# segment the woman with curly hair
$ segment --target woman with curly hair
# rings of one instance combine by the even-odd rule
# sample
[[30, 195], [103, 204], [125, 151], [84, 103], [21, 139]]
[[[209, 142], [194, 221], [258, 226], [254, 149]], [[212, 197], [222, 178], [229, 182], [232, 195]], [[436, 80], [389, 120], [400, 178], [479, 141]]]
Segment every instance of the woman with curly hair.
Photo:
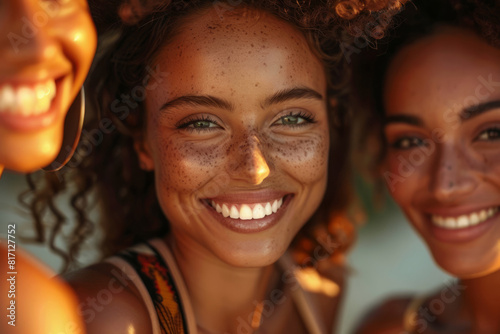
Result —
[[[365, 66], [360, 65], [357, 86], [366, 88], [358, 92], [372, 106], [364, 106], [370, 113], [369, 125], [379, 124], [377, 135], [383, 139], [380, 172], [392, 196], [426, 244], [437, 264], [448, 273], [458, 278], [457, 282], [426, 296], [398, 298], [387, 301], [370, 314], [357, 333], [500, 333], [500, 221], [498, 210], [500, 199], [500, 149], [499, 142], [500, 102], [500, 3], [493, 1], [459, 1], [436, 3], [414, 1], [415, 8], [408, 7], [401, 24], [374, 63], [372, 57], [367, 57]], [[370, 77], [369, 68], [376, 68]]]
[[[1, 3], [0, 46], [1, 61], [0, 66], [0, 177], [5, 169], [24, 173], [43, 168], [52, 169], [58, 168], [71, 156], [71, 149], [76, 147], [83, 120], [83, 111], [80, 98], [71, 108], [72, 102], [79, 93], [92, 61], [97, 41], [95, 29], [85, 0], [74, 0], [61, 3], [26, 0], [8, 0]], [[0, 290], [0, 304], [3, 310], [0, 333], [59, 333], [65, 331], [70, 322], [75, 330], [83, 328], [83, 323], [77, 313], [70, 311], [77, 307], [77, 301], [70, 288], [62, 280], [50, 278], [55, 274], [40, 264], [19, 247], [20, 229], [16, 224], [8, 224], [2, 216], [0, 246], [0, 255], [2, 266]]]
[[[80, 297], [80, 308], [89, 333], [331, 333], [343, 289], [344, 253], [352, 241], [353, 229], [345, 214], [350, 201], [348, 166], [347, 67], [342, 53], [343, 25], [353, 28], [356, 21], [369, 33], [377, 24], [364, 28], [379, 12], [384, 14], [384, 22], [401, 7], [401, 2], [321, 1], [131, 1], [118, 5], [121, 24], [109, 24], [105, 3], [96, 3], [94, 10], [103, 48], [92, 74], [88, 89], [100, 116], [87, 125], [86, 137], [66, 170], [49, 180], [45, 199], [65, 185], [56, 180], [71, 176], [76, 188], [72, 203], [78, 212], [78, 224], [73, 235], [69, 256], [73, 256], [92, 226], [87, 216], [88, 196], [95, 196], [101, 210], [100, 224], [104, 229], [102, 247], [106, 260], [65, 276]], [[56, 235], [63, 221], [54, 205], [48, 205], [57, 220], [52, 233]], [[41, 216], [39, 196], [33, 202], [38, 223]]]

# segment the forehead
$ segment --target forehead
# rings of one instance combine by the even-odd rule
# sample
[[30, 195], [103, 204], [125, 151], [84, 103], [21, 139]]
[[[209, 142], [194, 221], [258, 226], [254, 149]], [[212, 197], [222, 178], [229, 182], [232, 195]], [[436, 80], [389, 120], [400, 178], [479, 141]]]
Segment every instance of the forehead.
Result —
[[176, 95], [174, 91], [180, 91], [184, 94], [188, 91], [192, 94], [201, 93], [209, 89], [225, 91], [229, 84], [235, 89], [251, 84], [255, 87], [269, 86], [276, 90], [287, 88], [291, 85], [309, 86], [323, 93], [326, 87], [325, 71], [321, 62], [312, 52], [303, 34], [290, 24], [262, 11], [246, 8], [225, 12], [222, 17], [216, 10], [208, 9], [191, 17], [182, 24], [180, 31], [159, 53], [156, 58], [156, 62], [160, 67], [160, 71], [170, 80], [164, 80], [170, 95]]
[[[449, 28], [422, 39], [402, 49], [393, 60], [387, 72], [384, 94], [387, 112], [398, 111], [419, 112], [423, 109], [431, 109], [437, 106], [446, 106], [450, 108], [454, 106], [466, 107], [471, 101], [482, 102], [486, 99], [500, 97], [500, 85], [494, 86], [484, 84], [491, 79], [500, 84], [500, 51], [493, 47], [471, 32], [456, 28]], [[403, 105], [405, 110], [400, 110]]]

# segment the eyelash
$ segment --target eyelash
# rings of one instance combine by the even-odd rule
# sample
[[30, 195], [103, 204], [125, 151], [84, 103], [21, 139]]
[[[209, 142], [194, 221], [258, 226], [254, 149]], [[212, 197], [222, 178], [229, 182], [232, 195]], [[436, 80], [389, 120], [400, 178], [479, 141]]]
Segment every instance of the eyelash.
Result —
[[[186, 119], [183, 119], [180, 123], [176, 125], [177, 129], [182, 129], [193, 132], [196, 131], [196, 132], [211, 131], [222, 128], [218, 122], [209, 116], [207, 115], [193, 115], [195, 116], [190, 116]], [[208, 122], [216, 125], [217, 126], [201, 127], [194, 127], [194, 123], [195, 124], [199, 122]]]
[[[315, 117], [303, 111], [300, 111], [296, 112], [290, 111], [287, 115], [281, 116], [277, 121], [273, 123], [273, 126], [286, 126], [294, 128], [295, 127], [299, 127], [304, 126], [308, 124], [311, 124], [316, 123]], [[276, 124], [279, 120], [283, 121], [286, 117], [302, 118], [305, 122], [300, 123], [296, 124]]]
[[[196, 115], [194, 116], [190, 116], [175, 125], [177, 129], [183, 129], [189, 131], [203, 132], [204, 131], [214, 131], [223, 127], [215, 120], [207, 115], [202, 115], [200, 116]], [[294, 128], [295, 127], [299, 127], [314, 123], [316, 122], [314, 117], [302, 111], [295, 112], [291, 111], [286, 115], [280, 117], [277, 121], [273, 123], [273, 126], [286, 126]], [[305, 121], [300, 123], [294, 124], [277, 124], [277, 122], [282, 121], [288, 117], [300, 118]], [[200, 122], [206, 122], [214, 124], [216, 126], [200, 127], [195, 127], [194, 125]]]
[[[425, 144], [424, 140], [414, 136], [404, 136], [394, 141], [390, 146], [393, 148], [401, 150], [407, 150], [424, 145], [426, 145]], [[403, 141], [407, 141], [408, 139], [409, 143], [409, 146], [405, 147], [403, 147]]]
[[[424, 140], [414, 136], [413, 137], [409, 136], [405, 136], [398, 139], [393, 142], [390, 146], [396, 149], [405, 150], [420, 146], [425, 145]], [[491, 141], [500, 141], [500, 127], [492, 127], [487, 129], [486, 129], [479, 133], [479, 134], [476, 138], [477, 141], [484, 141], [482, 142]], [[410, 141], [409, 146], [403, 148], [403, 142], [408, 140]], [[482, 138], [480, 137], [486, 135], [490, 138]]]
[[[480, 141], [495, 141], [500, 140], [500, 127], [492, 127], [482, 131], [477, 137], [477, 140]], [[493, 138], [489, 138], [481, 139], [480, 137], [484, 134], [490, 134], [490, 132], [492, 132], [494, 133], [494, 137]]]

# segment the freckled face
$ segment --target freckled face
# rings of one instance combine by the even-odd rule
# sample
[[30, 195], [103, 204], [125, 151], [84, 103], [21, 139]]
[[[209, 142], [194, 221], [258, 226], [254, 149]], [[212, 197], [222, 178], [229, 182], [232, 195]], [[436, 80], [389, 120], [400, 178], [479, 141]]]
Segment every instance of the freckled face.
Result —
[[68, 109], [81, 87], [89, 69], [96, 46], [96, 32], [85, 0], [42, 1], [36, 0], [9, 0], [0, 2], [0, 52], [2, 59], [0, 66], [0, 168], [5, 167], [16, 171], [29, 172], [45, 166], [52, 162], [61, 149], [64, 120]]
[[500, 269], [500, 221], [498, 210], [500, 203], [500, 50], [492, 47], [470, 32], [454, 28], [448, 28], [406, 47], [395, 57], [388, 71], [384, 97], [387, 122], [385, 133], [388, 144], [387, 164], [384, 175], [392, 195], [429, 247], [436, 262], [445, 270], [454, 275], [464, 278], [481, 276]]
[[[171, 224], [177, 247], [182, 252], [197, 252], [235, 266], [263, 266], [274, 262], [283, 254], [298, 231], [317, 208], [324, 194], [327, 175], [327, 157], [329, 146], [329, 134], [325, 99], [326, 81], [323, 65], [311, 52], [303, 35], [285, 22], [266, 14], [243, 9], [221, 20], [215, 11], [207, 10], [184, 25], [181, 32], [157, 55], [156, 60], [164, 80], [150, 83], [146, 104], [148, 118], [144, 150], [140, 154], [143, 165], [155, 171], [157, 194], [163, 210]], [[256, 21], [255, 14], [261, 17]]]

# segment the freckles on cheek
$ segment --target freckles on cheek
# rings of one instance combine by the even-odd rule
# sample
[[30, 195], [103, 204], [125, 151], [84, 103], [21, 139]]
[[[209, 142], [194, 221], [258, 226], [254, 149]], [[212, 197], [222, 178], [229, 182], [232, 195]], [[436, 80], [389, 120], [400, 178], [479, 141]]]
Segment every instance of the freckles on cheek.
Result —
[[159, 175], [162, 187], [170, 188], [174, 188], [180, 191], [189, 193], [197, 191], [201, 188], [218, 173], [223, 170], [220, 166], [223, 156], [219, 146], [208, 146], [202, 143], [174, 143], [171, 140], [170, 143], [162, 146], [158, 151], [160, 158], [156, 160], [160, 165], [155, 167], [161, 171]]
[[[272, 148], [275, 162], [281, 165], [280, 168], [288, 170], [302, 180], [309, 182], [316, 181], [326, 176], [327, 172], [329, 143], [327, 135], [321, 135], [317, 137], [298, 139], [288, 141], [278, 144], [274, 143]], [[303, 171], [309, 171], [306, 173]]]

